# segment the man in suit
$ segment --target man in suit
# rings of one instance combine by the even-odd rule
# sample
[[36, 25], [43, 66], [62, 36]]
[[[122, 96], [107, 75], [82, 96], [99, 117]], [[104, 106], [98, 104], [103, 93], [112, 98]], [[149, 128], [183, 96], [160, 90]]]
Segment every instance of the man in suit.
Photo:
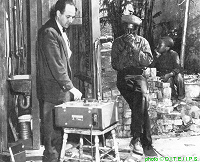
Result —
[[57, 105], [73, 99], [76, 100], [81, 99], [82, 93], [76, 88], [74, 86], [71, 79], [71, 69], [69, 61], [70, 57], [72, 53], [70, 49], [69, 41], [65, 31], [71, 24], [75, 16], [76, 8], [72, 0], [58, 0], [55, 5], [50, 14], [50, 18], [41, 28], [38, 33], [38, 47], [37, 70], [37, 82], [38, 98], [41, 103], [43, 108], [42, 112], [43, 120], [44, 144], [45, 148], [44, 154], [43, 161], [48, 162], [57, 162], [59, 157], [62, 141], [56, 140], [61, 138], [61, 130], [57, 129], [56, 131], [54, 124], [54, 117], [53, 112], [55, 105]]

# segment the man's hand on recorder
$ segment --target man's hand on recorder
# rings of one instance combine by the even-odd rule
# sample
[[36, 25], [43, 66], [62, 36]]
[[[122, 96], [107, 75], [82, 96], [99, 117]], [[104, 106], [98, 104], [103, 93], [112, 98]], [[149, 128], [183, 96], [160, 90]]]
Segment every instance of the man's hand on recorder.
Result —
[[82, 94], [77, 88], [73, 87], [73, 88], [69, 90], [74, 96], [74, 100], [80, 100], [82, 96]]

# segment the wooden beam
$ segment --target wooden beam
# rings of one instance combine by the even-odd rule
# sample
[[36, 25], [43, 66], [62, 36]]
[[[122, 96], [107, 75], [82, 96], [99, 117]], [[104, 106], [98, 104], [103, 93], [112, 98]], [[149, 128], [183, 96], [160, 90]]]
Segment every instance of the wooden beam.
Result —
[[90, 0], [91, 8], [91, 15], [92, 24], [91, 22], [92, 29], [92, 33], [91, 37], [92, 41], [92, 47], [93, 65], [93, 74], [94, 84], [93, 86], [94, 92], [93, 92], [96, 99], [102, 99], [101, 94], [102, 89], [101, 82], [101, 65], [100, 48], [100, 29], [100, 25], [99, 4], [99, 0]]
[[181, 67], [182, 67], [184, 68], [185, 54], [186, 38], [187, 30], [188, 23], [189, 13], [190, 4], [190, 0], [186, 0], [185, 11], [184, 23], [183, 32], [182, 39], [181, 50], [180, 59], [181, 63]]
[[96, 40], [100, 37], [100, 32], [99, 5], [99, 0], [83, 0], [82, 3], [82, 10], [83, 28], [85, 36], [85, 56], [87, 73], [90, 74], [93, 79], [93, 86], [92, 84], [93, 90], [93, 98], [97, 99], [97, 86], [98, 88], [97, 84], [98, 84], [95, 60], [96, 56], [95, 55], [95, 44]]
[[37, 5], [39, 0], [35, 1], [31, 0], [29, 0], [30, 6], [30, 36], [31, 60], [31, 68], [32, 86], [32, 106], [33, 132], [33, 149], [39, 149], [40, 147], [40, 116], [39, 103], [37, 99], [36, 86], [36, 44], [38, 29], [38, 14]]
[[7, 97], [8, 93], [7, 80], [7, 62], [8, 52], [6, 49], [6, 11], [5, 11], [7, 7], [6, 4], [7, 1], [5, 0], [0, 0], [0, 40], [1, 44], [0, 42], [0, 87], [1, 85], [0, 92], [0, 152], [5, 151], [7, 148]]

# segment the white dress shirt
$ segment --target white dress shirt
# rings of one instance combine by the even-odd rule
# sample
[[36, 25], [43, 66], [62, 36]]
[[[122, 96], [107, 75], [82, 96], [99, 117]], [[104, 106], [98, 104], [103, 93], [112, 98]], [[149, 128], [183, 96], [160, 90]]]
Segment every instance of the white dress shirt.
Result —
[[66, 33], [64, 31], [63, 33], [63, 28], [57, 20], [56, 21], [56, 22], [60, 31], [61, 31], [62, 37], [63, 37], [66, 44], [68, 55], [69, 59], [71, 57], [72, 51], [70, 49], [70, 43]]

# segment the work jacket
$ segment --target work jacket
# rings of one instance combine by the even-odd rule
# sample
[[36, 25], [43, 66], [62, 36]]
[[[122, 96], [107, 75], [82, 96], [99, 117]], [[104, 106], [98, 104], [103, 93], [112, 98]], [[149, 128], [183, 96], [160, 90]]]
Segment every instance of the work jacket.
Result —
[[[135, 35], [130, 44], [134, 44], [137, 48], [137, 50], [132, 50], [132, 49], [128, 43], [124, 41], [124, 39], [126, 35], [122, 35], [114, 40], [112, 47], [111, 56], [111, 62], [113, 69], [115, 69], [118, 73], [119, 74], [123, 74], [127, 73], [134, 74], [138, 75], [142, 74], [142, 69], [144, 69], [149, 66], [152, 62], [153, 61], [153, 57], [150, 46], [147, 40], [141, 36]], [[140, 71], [140, 73], [139, 73], [135, 71]]]
[[38, 39], [37, 46], [38, 44], [37, 63], [37, 86], [38, 98], [51, 103], [58, 104], [66, 101], [69, 95], [69, 90], [74, 87], [73, 86], [71, 79], [71, 68], [70, 66], [68, 52], [66, 44], [64, 40], [56, 22], [54, 19], [51, 19], [45, 23], [39, 31], [38, 34]]

